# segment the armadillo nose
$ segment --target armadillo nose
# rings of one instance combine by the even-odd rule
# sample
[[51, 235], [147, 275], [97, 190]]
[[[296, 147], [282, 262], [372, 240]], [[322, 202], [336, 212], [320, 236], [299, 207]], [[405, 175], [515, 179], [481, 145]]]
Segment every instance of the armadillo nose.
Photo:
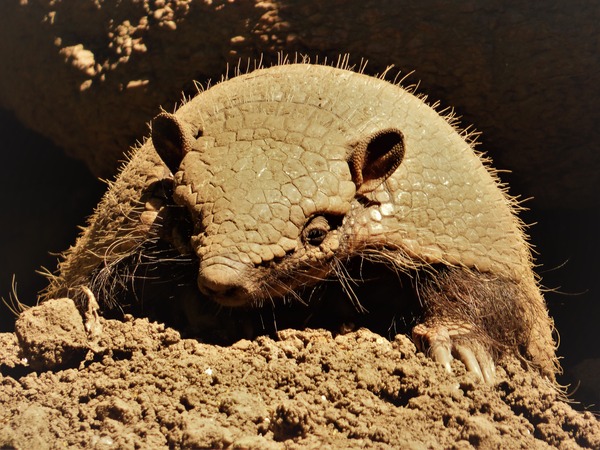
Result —
[[232, 264], [214, 263], [209, 265], [201, 265], [198, 278], [198, 286], [201, 292], [207, 296], [212, 300], [225, 306], [235, 307], [244, 305], [250, 301], [250, 296], [243, 282], [243, 277], [240, 268], [232, 267]]

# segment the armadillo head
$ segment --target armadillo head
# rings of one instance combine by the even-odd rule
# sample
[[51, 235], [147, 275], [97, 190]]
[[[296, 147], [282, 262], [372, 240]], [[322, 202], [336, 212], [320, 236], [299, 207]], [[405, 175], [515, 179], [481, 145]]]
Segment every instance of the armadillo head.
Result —
[[403, 133], [393, 128], [380, 130], [358, 141], [350, 142], [330, 127], [316, 127], [301, 134], [285, 131], [283, 127], [269, 122], [273, 115], [266, 110], [263, 117], [254, 111], [252, 121], [261, 125], [250, 127], [244, 125], [244, 119], [230, 112], [226, 122], [215, 128], [198, 129], [175, 115], [163, 113], [154, 119], [152, 127], [152, 142], [160, 157], [174, 174], [175, 185], [174, 200], [187, 209], [195, 226], [189, 244], [199, 259], [198, 286], [201, 292], [217, 302], [227, 306], [254, 304], [286, 295], [302, 286], [313, 285], [330, 274], [336, 257], [351, 252], [344, 228], [353, 205], [384, 182], [399, 167], [404, 155]]

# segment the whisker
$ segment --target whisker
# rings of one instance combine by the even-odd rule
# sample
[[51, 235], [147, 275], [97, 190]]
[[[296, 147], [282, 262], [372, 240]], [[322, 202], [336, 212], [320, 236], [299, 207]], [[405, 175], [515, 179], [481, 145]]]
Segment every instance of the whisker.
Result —
[[345, 265], [343, 264], [336, 258], [334, 261], [334, 273], [336, 274], [342, 288], [345, 294], [346, 294], [357, 311], [361, 313], [369, 312], [362, 305], [354, 289], [353, 285], [357, 285], [356, 281], [350, 276], [347, 269]]

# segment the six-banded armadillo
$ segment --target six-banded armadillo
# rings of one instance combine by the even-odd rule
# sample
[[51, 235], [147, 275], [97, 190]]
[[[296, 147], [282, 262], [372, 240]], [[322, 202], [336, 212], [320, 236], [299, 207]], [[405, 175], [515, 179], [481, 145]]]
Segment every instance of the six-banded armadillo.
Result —
[[[449, 369], [452, 357], [460, 358], [470, 370], [489, 381], [493, 375], [492, 355], [508, 350], [519, 354], [551, 378], [557, 370], [551, 322], [532, 269], [532, 260], [515, 204], [466, 136], [418, 97], [390, 82], [341, 68], [307, 64], [290, 64], [259, 70], [230, 79], [196, 95], [173, 114], [161, 113], [152, 122], [152, 138], [137, 149], [105, 196], [76, 245], [69, 250], [44, 295], [45, 299], [66, 294], [77, 297], [77, 286], [86, 285], [98, 290], [115, 281], [102, 270], [142, 249], [143, 243], [158, 236], [197, 265], [197, 287], [202, 295], [224, 306], [261, 306], [327, 279], [343, 276], [340, 266], [357, 259], [373, 261], [413, 277], [413, 287], [422, 307], [422, 322], [413, 328], [413, 336], [420, 347]], [[180, 206], [166, 211], [167, 204]]]

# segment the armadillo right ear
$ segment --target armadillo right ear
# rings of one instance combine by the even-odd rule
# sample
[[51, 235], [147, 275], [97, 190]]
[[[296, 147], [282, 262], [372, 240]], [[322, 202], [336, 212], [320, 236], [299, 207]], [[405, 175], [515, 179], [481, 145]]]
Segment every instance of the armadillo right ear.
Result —
[[191, 150], [193, 142], [193, 137], [187, 125], [177, 118], [175, 115], [164, 112], [155, 117], [152, 122], [152, 141], [155, 149], [160, 157], [173, 174], [177, 171], [185, 155]]
[[348, 160], [353, 180], [357, 189], [357, 194], [361, 195], [373, 191], [385, 181], [388, 177], [392, 175], [401, 163], [405, 155], [404, 136], [400, 130], [393, 128], [387, 128], [376, 132], [359, 141], [353, 145], [353, 150]]

